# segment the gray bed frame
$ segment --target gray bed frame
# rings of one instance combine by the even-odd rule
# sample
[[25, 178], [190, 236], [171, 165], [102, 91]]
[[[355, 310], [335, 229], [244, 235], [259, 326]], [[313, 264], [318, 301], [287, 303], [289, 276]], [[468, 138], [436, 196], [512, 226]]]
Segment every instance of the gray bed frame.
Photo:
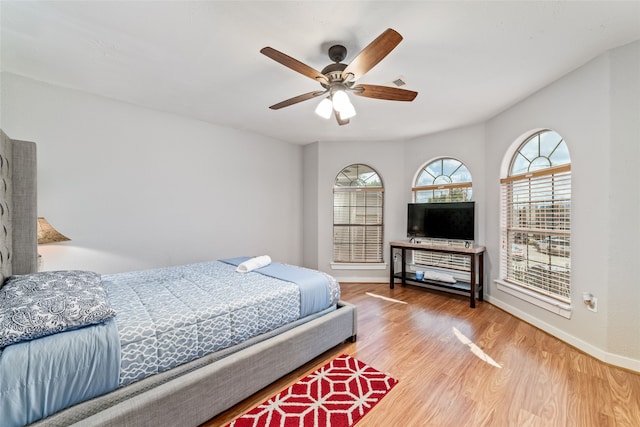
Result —
[[[169, 371], [145, 379], [107, 394], [56, 413], [34, 424], [40, 426], [192, 426], [200, 425], [326, 351], [346, 340], [355, 341], [357, 330], [357, 313], [354, 305], [340, 301], [337, 309], [303, 323], [299, 322], [293, 327], [270, 335], [264, 340], [255, 339], [241, 345], [210, 355]], [[36, 234], [37, 206], [36, 143], [12, 140], [0, 130], [0, 233], [4, 237], [0, 246], [0, 282], [12, 274], [26, 274], [37, 270], [37, 239]]]

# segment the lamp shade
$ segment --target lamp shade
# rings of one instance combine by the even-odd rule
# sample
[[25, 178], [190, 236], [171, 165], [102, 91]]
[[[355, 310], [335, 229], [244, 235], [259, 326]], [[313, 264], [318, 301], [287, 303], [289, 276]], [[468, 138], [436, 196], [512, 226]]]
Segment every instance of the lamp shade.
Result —
[[341, 110], [339, 110], [339, 114], [341, 119], [344, 120], [349, 119], [355, 116], [356, 112], [354, 106], [349, 102], [348, 102], [343, 105]]
[[70, 239], [62, 234], [52, 227], [44, 217], [38, 217], [37, 222], [37, 234], [38, 244], [56, 243], [57, 242], [69, 241]]
[[318, 105], [315, 111], [320, 117], [327, 119], [329, 119], [331, 115], [333, 109], [331, 100], [328, 98], [324, 98]]
[[341, 90], [336, 90], [332, 96], [333, 105], [334, 109], [340, 112], [347, 107], [350, 103], [349, 99], [345, 91]]

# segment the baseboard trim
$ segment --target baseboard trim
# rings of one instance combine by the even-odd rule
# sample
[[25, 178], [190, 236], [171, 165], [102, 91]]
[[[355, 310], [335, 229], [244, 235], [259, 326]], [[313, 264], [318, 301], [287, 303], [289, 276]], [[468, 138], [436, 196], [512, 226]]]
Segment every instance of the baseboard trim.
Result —
[[493, 305], [551, 335], [597, 359], [605, 363], [638, 373], [640, 373], [640, 360], [633, 359], [612, 353], [607, 352], [568, 333], [536, 318], [523, 311], [490, 296], [485, 296], [485, 300]]
[[344, 283], [384, 283], [389, 285], [389, 278], [371, 277], [341, 277], [332, 272], [332, 276], [339, 282]]

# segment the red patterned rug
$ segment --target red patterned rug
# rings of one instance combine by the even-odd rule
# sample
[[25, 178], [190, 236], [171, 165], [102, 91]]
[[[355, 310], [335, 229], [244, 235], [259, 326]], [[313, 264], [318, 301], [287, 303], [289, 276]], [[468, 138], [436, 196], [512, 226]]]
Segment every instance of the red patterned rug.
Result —
[[349, 427], [354, 425], [397, 384], [397, 380], [348, 355], [341, 355], [321, 368], [251, 410], [228, 425], [230, 427], [276, 427]]

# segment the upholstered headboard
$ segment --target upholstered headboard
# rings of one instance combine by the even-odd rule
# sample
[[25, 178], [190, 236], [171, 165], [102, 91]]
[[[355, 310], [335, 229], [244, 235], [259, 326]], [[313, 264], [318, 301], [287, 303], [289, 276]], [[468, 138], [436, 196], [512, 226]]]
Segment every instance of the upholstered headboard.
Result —
[[13, 274], [25, 274], [37, 271], [37, 213], [36, 144], [31, 142], [12, 140], [0, 129], [0, 286], [6, 276]]

